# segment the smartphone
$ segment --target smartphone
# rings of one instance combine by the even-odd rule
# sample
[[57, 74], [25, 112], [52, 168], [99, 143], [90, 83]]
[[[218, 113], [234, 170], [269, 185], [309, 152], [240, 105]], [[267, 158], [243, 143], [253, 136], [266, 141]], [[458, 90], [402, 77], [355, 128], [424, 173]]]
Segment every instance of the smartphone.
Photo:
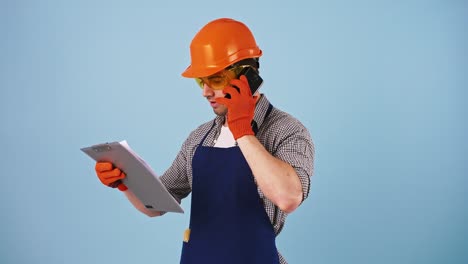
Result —
[[[259, 75], [254, 69], [250, 67], [246, 67], [240, 72], [239, 76], [244, 75], [245, 75], [248, 81], [252, 96], [253, 95], [254, 95], [257, 90], [259, 89], [263, 82], [263, 80]], [[225, 97], [231, 99], [230, 94], [226, 94]], [[239, 91], [241, 90], [237, 87], [233, 86], [235, 88]]]

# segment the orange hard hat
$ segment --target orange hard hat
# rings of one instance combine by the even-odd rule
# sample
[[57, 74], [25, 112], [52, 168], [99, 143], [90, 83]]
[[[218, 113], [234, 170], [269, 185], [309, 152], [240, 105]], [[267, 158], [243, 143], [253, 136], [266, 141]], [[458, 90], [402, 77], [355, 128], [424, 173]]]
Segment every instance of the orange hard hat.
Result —
[[188, 78], [205, 77], [211, 75], [224, 69], [232, 64], [247, 58], [257, 58], [261, 56], [262, 52], [257, 45], [253, 35], [246, 25], [238, 21], [227, 18], [221, 18], [212, 21], [205, 25], [195, 36], [192, 41], [190, 46], [191, 64], [181, 75]]

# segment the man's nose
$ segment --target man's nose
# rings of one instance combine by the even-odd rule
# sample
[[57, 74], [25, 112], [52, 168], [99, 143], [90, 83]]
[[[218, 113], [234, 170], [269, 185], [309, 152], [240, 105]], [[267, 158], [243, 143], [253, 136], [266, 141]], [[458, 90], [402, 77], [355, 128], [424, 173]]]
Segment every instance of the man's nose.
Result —
[[203, 96], [206, 97], [214, 96], [214, 90], [207, 85], [208, 84], [204, 83], [203, 88]]

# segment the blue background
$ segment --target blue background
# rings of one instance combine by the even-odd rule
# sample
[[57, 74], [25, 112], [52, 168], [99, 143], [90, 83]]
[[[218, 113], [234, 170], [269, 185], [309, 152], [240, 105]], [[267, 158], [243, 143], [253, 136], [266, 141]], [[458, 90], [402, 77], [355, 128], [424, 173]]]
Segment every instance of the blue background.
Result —
[[467, 133], [468, 35], [468, 3], [461, 0], [431, 1], [357, 1], [234, 1], [194, 1], [190, 4], [172, 1], [0, 1], [0, 106], [1, 178], [0, 263], [178, 263], [182, 243], [182, 233], [189, 221], [189, 200], [184, 200], [185, 215], [169, 214], [161, 218], [149, 218], [136, 211], [119, 191], [103, 187], [94, 174], [94, 163], [80, 151], [81, 147], [108, 141], [126, 140], [160, 175], [170, 166], [184, 139], [195, 127], [213, 117], [212, 111], [193, 81], [179, 76], [189, 63], [189, 44], [196, 32], [210, 20], [221, 17], [231, 17], [245, 22], [253, 32], [264, 54], [261, 60], [261, 73], [265, 81], [262, 89], [275, 106], [298, 117], [311, 132], [316, 146], [315, 172], [309, 199], [290, 216], [278, 241], [279, 248], [290, 263], [468, 263]]

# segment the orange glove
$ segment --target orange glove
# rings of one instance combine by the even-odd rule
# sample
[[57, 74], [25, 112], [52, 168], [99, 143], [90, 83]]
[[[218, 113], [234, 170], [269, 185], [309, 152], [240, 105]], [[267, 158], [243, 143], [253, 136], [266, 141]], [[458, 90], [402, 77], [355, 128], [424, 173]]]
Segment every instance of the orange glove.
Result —
[[122, 179], [123, 179], [127, 176], [118, 168], [114, 168], [113, 164], [109, 162], [97, 162], [95, 168], [97, 175], [101, 182], [105, 185], [113, 188], [117, 188], [121, 191], [126, 191], [128, 188], [122, 183]]
[[[233, 135], [235, 140], [245, 135], [254, 135], [251, 125], [252, 119], [253, 121], [255, 107], [257, 96], [253, 97], [246, 77], [243, 75], [238, 79], [234, 79], [230, 81], [231, 86], [227, 86], [223, 91], [225, 93], [229, 93], [232, 98], [216, 98], [217, 102], [224, 105], [228, 108], [228, 112], [227, 117], [228, 125]], [[239, 88], [238, 90], [232, 86]]]

